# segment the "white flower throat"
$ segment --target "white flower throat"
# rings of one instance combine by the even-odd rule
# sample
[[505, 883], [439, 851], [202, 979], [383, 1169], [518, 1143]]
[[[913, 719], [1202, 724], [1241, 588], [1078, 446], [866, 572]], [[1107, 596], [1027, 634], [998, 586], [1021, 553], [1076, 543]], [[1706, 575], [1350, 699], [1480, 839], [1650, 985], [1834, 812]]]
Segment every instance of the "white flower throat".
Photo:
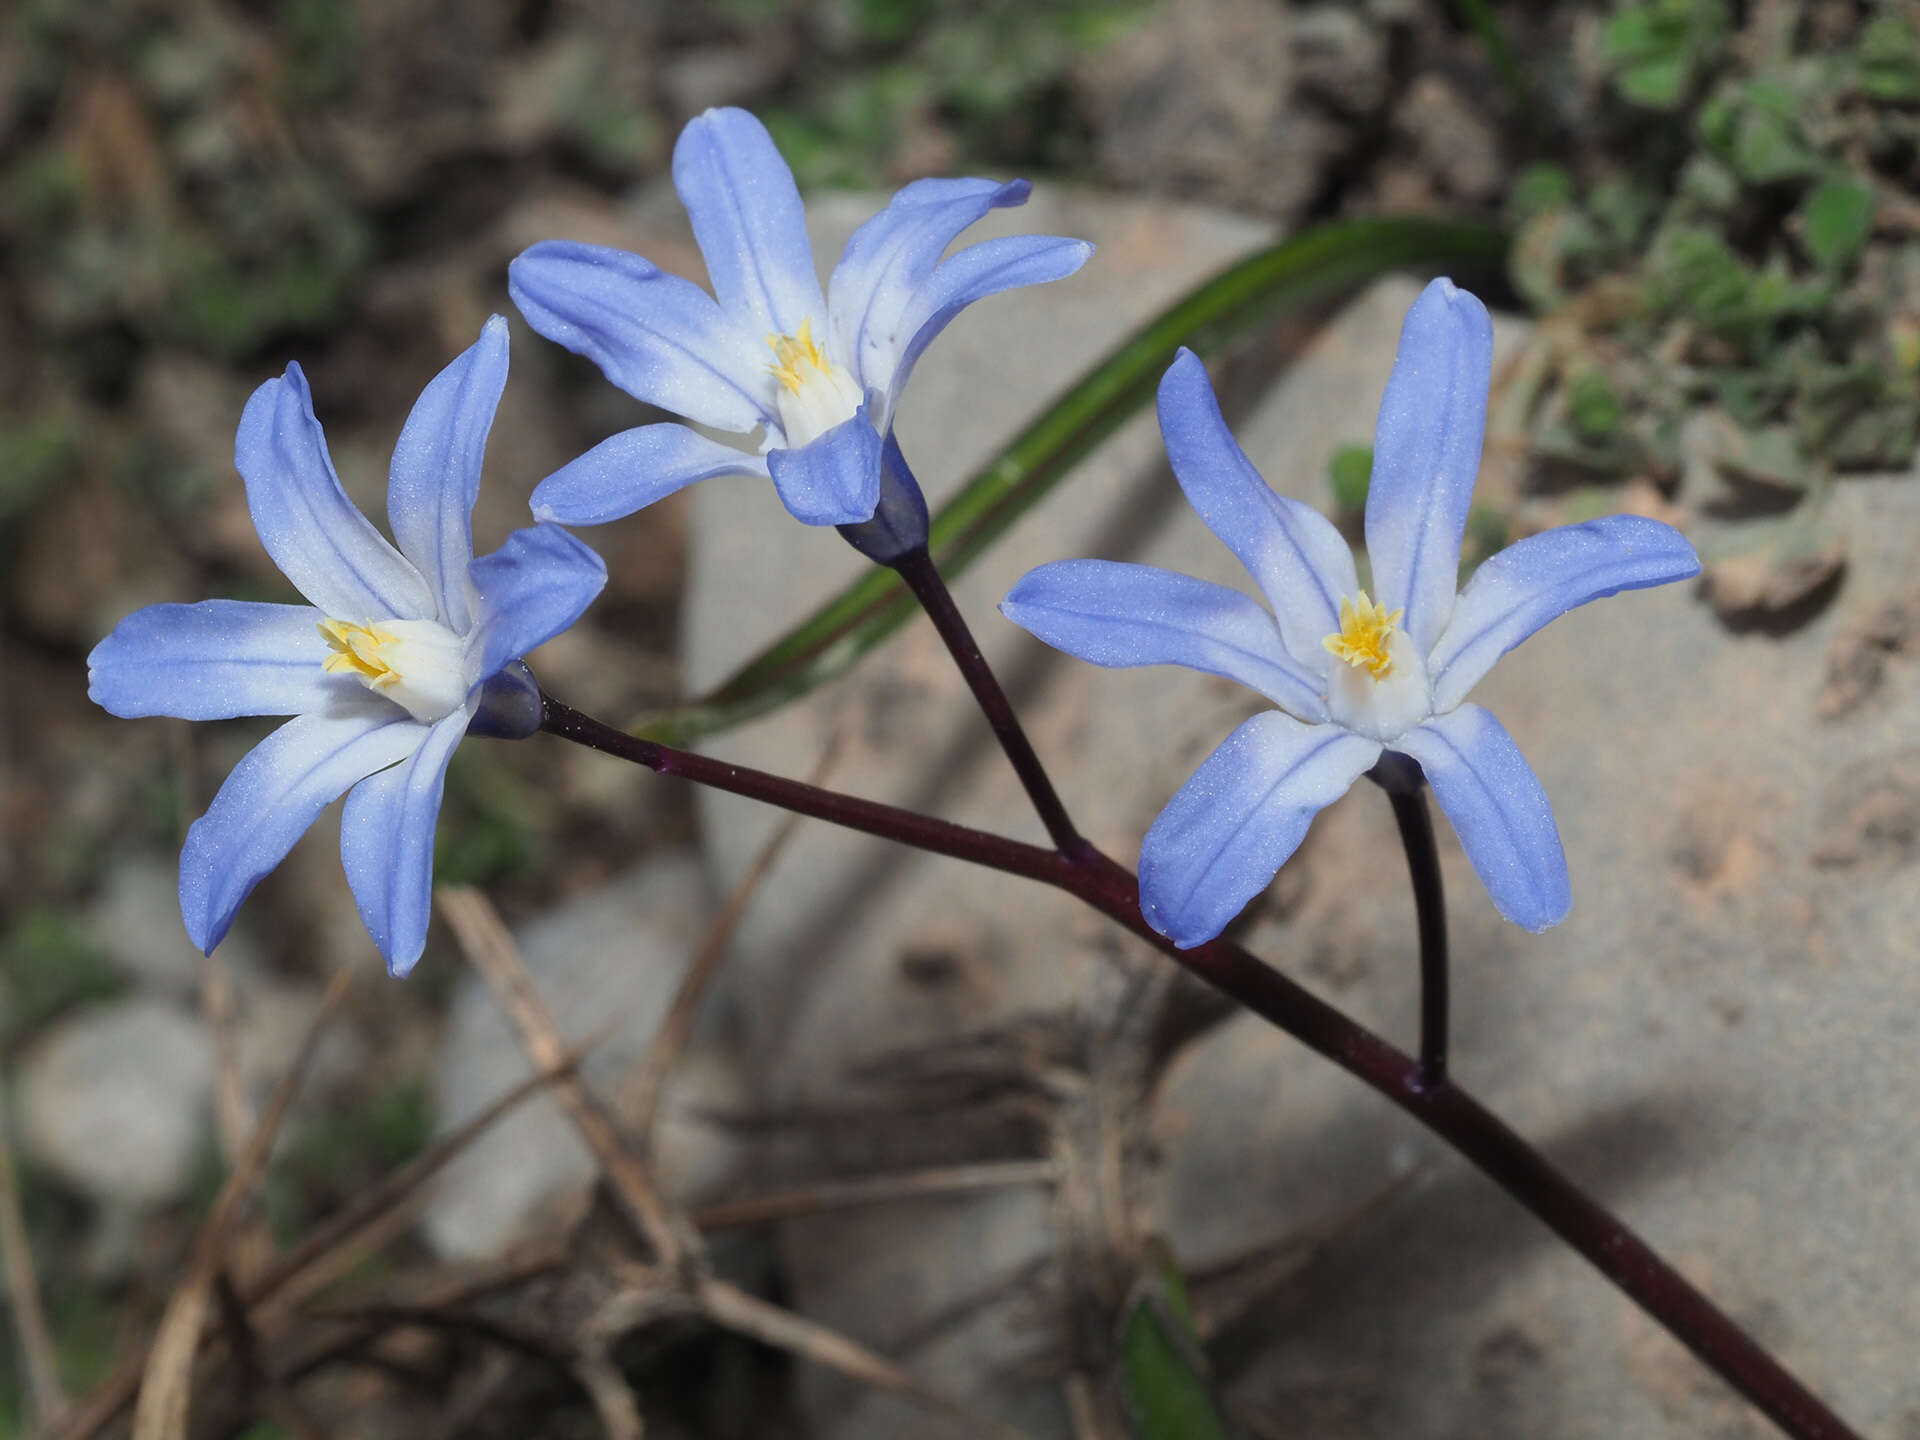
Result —
[[467, 678], [463, 640], [451, 630], [433, 620], [386, 620], [357, 625], [329, 618], [317, 626], [332, 651], [322, 664], [327, 674], [351, 674], [370, 690], [399, 704], [422, 723], [434, 723], [461, 707], [470, 688]]
[[1343, 599], [1340, 608], [1341, 629], [1325, 637], [1322, 644], [1338, 661], [1329, 672], [1327, 698], [1333, 720], [1348, 729], [1386, 744], [1431, 716], [1431, 689], [1424, 658], [1399, 623], [1404, 611], [1374, 604], [1363, 589], [1356, 597]]
[[854, 416], [864, 399], [858, 382], [846, 368], [830, 360], [811, 335], [811, 319], [807, 319], [794, 335], [767, 335], [766, 340], [777, 360], [768, 368], [780, 383], [776, 399], [787, 446], [794, 449], [805, 445]]

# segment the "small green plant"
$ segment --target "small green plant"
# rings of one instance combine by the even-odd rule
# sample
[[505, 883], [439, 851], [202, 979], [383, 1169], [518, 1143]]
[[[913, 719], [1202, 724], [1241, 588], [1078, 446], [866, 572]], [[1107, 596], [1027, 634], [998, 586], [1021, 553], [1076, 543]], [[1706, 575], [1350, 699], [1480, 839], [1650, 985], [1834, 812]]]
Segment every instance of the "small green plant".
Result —
[[1585, 184], [1561, 165], [1534, 165], [1515, 179], [1507, 211], [1519, 229], [1511, 271], [1518, 289], [1555, 324], [1554, 362], [1529, 379], [1527, 434], [1536, 454], [1573, 463], [1593, 477], [1678, 474], [1682, 422], [1704, 407], [1728, 419], [1703, 453], [1727, 473], [1817, 499], [1817, 477], [1838, 469], [1904, 467], [1912, 458], [1920, 415], [1912, 374], [1920, 362], [1920, 268], [1873, 233], [1883, 187], [1897, 187], [1916, 136], [1907, 105], [1920, 96], [1920, 65], [1908, 20], [1889, 9], [1863, 19], [1848, 48], [1815, 43], [1795, 29], [1735, 36], [1726, 6], [1650, 0], [1618, 9], [1601, 28], [1604, 65], [1615, 102], [1610, 162], [1586, 161]]

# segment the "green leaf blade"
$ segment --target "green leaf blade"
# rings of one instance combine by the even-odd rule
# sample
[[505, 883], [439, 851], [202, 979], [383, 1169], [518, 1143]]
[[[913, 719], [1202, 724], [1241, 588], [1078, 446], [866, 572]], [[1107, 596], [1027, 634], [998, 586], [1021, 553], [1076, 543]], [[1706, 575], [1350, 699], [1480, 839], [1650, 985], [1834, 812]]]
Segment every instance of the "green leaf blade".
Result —
[[[1507, 232], [1477, 223], [1404, 217], [1330, 223], [1254, 253], [1199, 285], [1119, 344], [974, 475], [933, 519], [929, 544], [945, 576], [958, 575], [1069, 474], [1075, 465], [1151, 400], [1161, 375], [1183, 344], [1205, 355], [1281, 313], [1345, 293], [1386, 272], [1413, 265], [1459, 264], [1497, 272], [1505, 263]], [[683, 745], [764, 716], [844, 673], [915, 614], [912, 600], [892, 572], [876, 569], [857, 579], [756, 655], [700, 700], [642, 719], [636, 732], [664, 743]]]

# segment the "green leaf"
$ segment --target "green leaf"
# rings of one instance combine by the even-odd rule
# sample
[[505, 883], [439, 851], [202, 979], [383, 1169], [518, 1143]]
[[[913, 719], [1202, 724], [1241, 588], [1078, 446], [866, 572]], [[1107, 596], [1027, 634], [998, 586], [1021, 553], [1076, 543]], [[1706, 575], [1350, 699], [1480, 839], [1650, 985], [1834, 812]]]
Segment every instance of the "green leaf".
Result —
[[1735, 170], [1750, 183], [1762, 185], [1809, 176], [1817, 170], [1817, 158], [1801, 139], [1797, 124], [1791, 119], [1759, 105], [1751, 105], [1741, 115], [1735, 134], [1732, 157]]
[[1121, 1377], [1134, 1435], [1140, 1440], [1227, 1440], [1227, 1431], [1214, 1404], [1206, 1376], [1206, 1364], [1184, 1283], [1164, 1242], [1149, 1243], [1143, 1272], [1136, 1283], [1121, 1325]]
[[1369, 491], [1373, 452], [1371, 445], [1344, 444], [1334, 452], [1329, 465], [1329, 479], [1334, 505], [1342, 514], [1355, 515], [1363, 513]]
[[1650, 0], [1616, 11], [1602, 24], [1601, 52], [1615, 67], [1615, 84], [1624, 100], [1644, 108], [1665, 111], [1677, 110], [1693, 88], [1694, 80], [1718, 58], [1727, 27], [1727, 11], [1723, 0]]
[[1623, 406], [1618, 394], [1604, 373], [1596, 369], [1581, 371], [1568, 385], [1567, 398], [1569, 420], [1577, 433], [1586, 441], [1602, 441], [1615, 431], [1623, 419]]
[[[1327, 224], [1257, 252], [1196, 287], [1112, 350], [971, 479], [933, 519], [930, 547], [949, 579], [963, 571], [1021, 516], [1065, 479], [1074, 465], [1150, 400], [1160, 377], [1182, 344], [1206, 354], [1288, 311], [1352, 290], [1379, 275], [1404, 266], [1445, 264], [1497, 268], [1505, 261], [1506, 232], [1475, 223], [1396, 217]], [[650, 738], [680, 746], [771, 712], [847, 671], [916, 613], [913, 602], [893, 572], [876, 568], [850, 585], [752, 658], [710, 694], [669, 712], [645, 717], [636, 728]]]
[[1622, 94], [1628, 101], [1644, 108], [1665, 111], [1677, 109], [1685, 95], [1692, 70], [1685, 55], [1675, 54], [1641, 61], [1622, 70], [1616, 81]]
[[1801, 210], [1805, 246], [1812, 259], [1823, 268], [1838, 270], [1850, 264], [1864, 246], [1872, 227], [1876, 195], [1872, 186], [1851, 178], [1837, 177], [1820, 184], [1808, 196]]
[[1570, 173], [1561, 165], [1543, 162], [1529, 165], [1520, 171], [1511, 185], [1506, 202], [1506, 216], [1509, 223], [1517, 227], [1526, 224], [1538, 216], [1570, 204], [1574, 196], [1574, 182]]
[[1883, 12], [1867, 22], [1861, 32], [1857, 53], [1860, 89], [1870, 97], [1880, 101], [1903, 102], [1920, 99], [1920, 47], [1916, 46], [1914, 29], [1902, 15]]
[[125, 984], [71, 911], [49, 905], [38, 905], [18, 915], [0, 939], [0, 973], [6, 977], [6, 1014], [0, 1021], [0, 1041], [12, 1043], [62, 1012], [118, 994]]

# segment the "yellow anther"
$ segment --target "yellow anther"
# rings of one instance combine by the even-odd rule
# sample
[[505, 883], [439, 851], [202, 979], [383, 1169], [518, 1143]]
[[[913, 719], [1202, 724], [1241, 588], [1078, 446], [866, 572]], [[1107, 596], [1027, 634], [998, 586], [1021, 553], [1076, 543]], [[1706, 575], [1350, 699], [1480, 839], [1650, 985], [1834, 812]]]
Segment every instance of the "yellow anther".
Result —
[[1404, 611], [1398, 608], [1390, 612], [1372, 601], [1362, 589], [1355, 598], [1342, 600], [1340, 610], [1341, 629], [1323, 640], [1324, 647], [1337, 658], [1356, 668], [1366, 668], [1375, 680], [1386, 679], [1392, 672], [1392, 662], [1389, 650], [1391, 636]]
[[370, 685], [384, 688], [399, 682], [400, 674], [382, 654], [383, 647], [399, 643], [395, 635], [366, 626], [360, 626], [329, 618], [318, 623], [318, 629], [333, 651], [322, 664], [327, 673], [355, 673]]
[[810, 318], [803, 321], [797, 333], [791, 336], [770, 334], [765, 337], [778, 362], [767, 367], [788, 391], [799, 395], [808, 377], [808, 371], [827, 372], [829, 363], [824, 353], [812, 338]]

